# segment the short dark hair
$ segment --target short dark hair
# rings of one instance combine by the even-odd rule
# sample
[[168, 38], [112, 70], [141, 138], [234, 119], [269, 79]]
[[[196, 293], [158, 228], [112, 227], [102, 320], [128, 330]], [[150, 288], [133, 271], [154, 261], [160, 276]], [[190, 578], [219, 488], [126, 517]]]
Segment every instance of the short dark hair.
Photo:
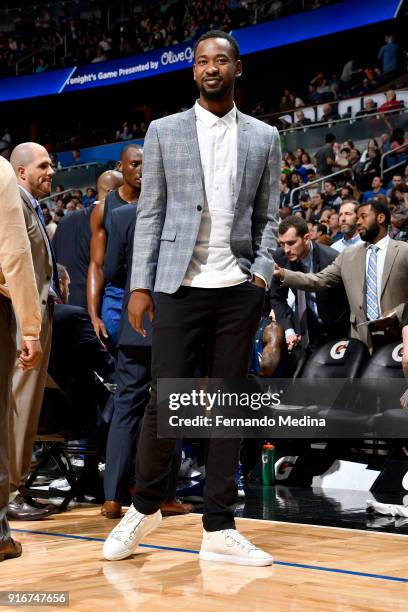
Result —
[[278, 234], [282, 235], [287, 232], [290, 228], [294, 228], [298, 236], [304, 237], [309, 231], [307, 223], [304, 219], [297, 216], [292, 215], [283, 220], [280, 224], [278, 228]]
[[336, 138], [334, 134], [332, 133], [327, 133], [325, 137], [325, 140], [326, 144], [333, 143], [336, 141]]
[[360, 203], [358, 210], [364, 206], [370, 206], [373, 211], [378, 215], [383, 213], [385, 217], [386, 226], [390, 225], [391, 219], [391, 213], [390, 209], [386, 203], [376, 200], [369, 200], [368, 202]]
[[202, 41], [213, 38], [221, 38], [227, 40], [233, 49], [236, 61], [240, 59], [240, 49], [238, 44], [235, 38], [226, 32], [219, 30], [212, 30], [205, 33], [195, 42], [194, 49], [194, 58], [196, 55], [197, 47]]
[[126, 144], [121, 150], [120, 155], [120, 160], [122, 160], [124, 156], [127, 152], [128, 150], [133, 149], [139, 150], [142, 154], [143, 150], [143, 149], [141, 145], [136, 143], [128, 143], [130, 144]]
[[321, 232], [323, 236], [328, 234], [328, 228], [325, 224], [319, 223], [318, 223], [316, 227], [317, 231]]

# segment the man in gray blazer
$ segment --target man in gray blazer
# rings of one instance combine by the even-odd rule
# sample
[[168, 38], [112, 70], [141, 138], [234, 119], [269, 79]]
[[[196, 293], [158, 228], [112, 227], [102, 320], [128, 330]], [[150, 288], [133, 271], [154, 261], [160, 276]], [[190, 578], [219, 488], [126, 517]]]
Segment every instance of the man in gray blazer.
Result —
[[[136, 461], [136, 493], [129, 511], [104, 543], [105, 559], [116, 560], [132, 555], [142, 538], [159, 524], [161, 517], [159, 509], [167, 494], [169, 473], [176, 440], [157, 438], [157, 378], [193, 378], [203, 343], [209, 348], [208, 375], [218, 378], [247, 376], [252, 341], [260, 319], [266, 287], [270, 284], [273, 264], [272, 252], [276, 247], [277, 214], [279, 198], [280, 148], [277, 130], [236, 110], [233, 98], [235, 79], [241, 75], [242, 69], [237, 42], [225, 32], [213, 31], [202, 36], [195, 45], [194, 77], [200, 91], [200, 98], [191, 110], [152, 122], [145, 138], [142, 189], [135, 232], [130, 298], [128, 310], [130, 322], [136, 331], [144, 335], [143, 316], [147, 311], [153, 320], [152, 379], [151, 400], [145, 414]], [[235, 530], [233, 507], [237, 493], [235, 480], [240, 444], [238, 439], [221, 440], [211, 438], [208, 442], [203, 524], [204, 530], [200, 559], [222, 560], [245, 565], [270, 565], [272, 557], [254, 546]], [[151, 296], [152, 290], [157, 296], [155, 307]]]
[[370, 351], [383, 344], [394, 340], [400, 337], [401, 331], [397, 324], [401, 319], [405, 303], [408, 299], [408, 243], [393, 240], [387, 235], [391, 214], [387, 205], [376, 200], [359, 205], [357, 224], [358, 231], [364, 243], [353, 248], [348, 248], [338, 255], [334, 262], [319, 273], [308, 273], [296, 272], [275, 266], [274, 276], [283, 281], [284, 286], [305, 291], [315, 291], [343, 283], [350, 306], [351, 337], [359, 339], [367, 345]]

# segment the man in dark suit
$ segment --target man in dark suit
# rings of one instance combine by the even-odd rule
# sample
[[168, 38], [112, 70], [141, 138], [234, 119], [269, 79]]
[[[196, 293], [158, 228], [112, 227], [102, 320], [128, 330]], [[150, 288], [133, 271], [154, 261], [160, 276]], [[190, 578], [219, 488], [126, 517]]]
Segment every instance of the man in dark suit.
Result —
[[[295, 307], [294, 311], [288, 304], [288, 288], [281, 283], [278, 278], [274, 278], [271, 284], [270, 295], [271, 307], [275, 313], [276, 321], [284, 328], [287, 347], [290, 352], [299, 346], [310, 351], [315, 347], [329, 340], [343, 337], [347, 335], [349, 322], [349, 310], [346, 295], [342, 286], [334, 288], [328, 288], [317, 293], [307, 293], [300, 291], [295, 292]], [[307, 223], [299, 217], [291, 216], [286, 219], [280, 224], [278, 232], [281, 248], [276, 251], [274, 257], [276, 263], [282, 268], [298, 271], [308, 271], [319, 272], [336, 259], [338, 253], [331, 248], [311, 240]]]
[[70, 285], [69, 304], [86, 308], [87, 306], [86, 293], [86, 288], [89, 259], [91, 232], [89, 219], [95, 205], [92, 205], [84, 209], [76, 211], [64, 216], [60, 223], [59, 223], [52, 242], [56, 258], [59, 263], [67, 268], [70, 278]]
[[[125, 296], [119, 326], [117, 365], [115, 379], [117, 388], [114, 399], [114, 409], [108, 437], [104, 487], [106, 500], [101, 509], [102, 515], [112, 518], [120, 518], [122, 502], [129, 496], [129, 490], [134, 484], [134, 465], [138, 435], [146, 406], [150, 398], [152, 325], [148, 317], [145, 317], [144, 323], [147, 333], [146, 338], [136, 333], [130, 325], [127, 313], [127, 309], [130, 293], [130, 281], [137, 207], [133, 203], [119, 207], [112, 211], [110, 229], [104, 265], [105, 282], [121, 286], [125, 277]], [[176, 452], [172, 472], [172, 485], [169, 499], [161, 506], [161, 510], [170, 513], [186, 513], [192, 510], [191, 504], [182, 504], [174, 499], [181, 456]]]

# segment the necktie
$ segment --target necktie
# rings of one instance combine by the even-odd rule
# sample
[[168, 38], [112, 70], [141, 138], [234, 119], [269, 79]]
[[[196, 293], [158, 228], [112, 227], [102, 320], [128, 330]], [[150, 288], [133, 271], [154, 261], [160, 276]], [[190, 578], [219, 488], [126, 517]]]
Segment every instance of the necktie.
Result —
[[61, 295], [59, 285], [59, 278], [57, 264], [53, 250], [46, 228], [45, 219], [42, 211], [37, 202], [35, 208], [36, 213], [39, 218], [42, 225], [43, 226], [51, 255], [52, 261], [52, 270], [53, 268], [52, 277], [52, 288], [56, 294], [57, 297], [61, 298]]
[[370, 252], [369, 259], [366, 282], [366, 304], [367, 318], [370, 320], [378, 319], [380, 315], [380, 311], [378, 302], [377, 279], [377, 254], [378, 248], [374, 245], [369, 245]]

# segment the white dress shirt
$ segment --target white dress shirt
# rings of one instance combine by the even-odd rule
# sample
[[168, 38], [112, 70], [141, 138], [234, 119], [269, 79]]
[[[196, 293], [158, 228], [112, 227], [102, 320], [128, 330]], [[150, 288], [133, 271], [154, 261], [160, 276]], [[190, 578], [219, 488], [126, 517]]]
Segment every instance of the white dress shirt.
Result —
[[195, 107], [197, 134], [204, 179], [205, 201], [196, 244], [182, 285], [205, 288], [218, 288], [236, 285], [246, 281], [250, 278], [239, 266], [230, 246], [230, 237], [234, 214], [234, 194], [236, 187], [237, 157], [237, 114], [235, 105], [227, 114], [220, 118], [202, 107], [197, 101]]
[[[375, 246], [378, 247], [377, 254], [377, 292], [378, 304], [380, 315], [382, 315], [380, 303], [383, 272], [387, 248], [388, 248], [390, 238], [388, 235], [376, 243], [375, 242]], [[371, 251], [371, 249], [367, 247], [366, 258], [366, 277], [368, 272], [369, 259]], [[366, 246], [369, 247], [369, 245]]]

